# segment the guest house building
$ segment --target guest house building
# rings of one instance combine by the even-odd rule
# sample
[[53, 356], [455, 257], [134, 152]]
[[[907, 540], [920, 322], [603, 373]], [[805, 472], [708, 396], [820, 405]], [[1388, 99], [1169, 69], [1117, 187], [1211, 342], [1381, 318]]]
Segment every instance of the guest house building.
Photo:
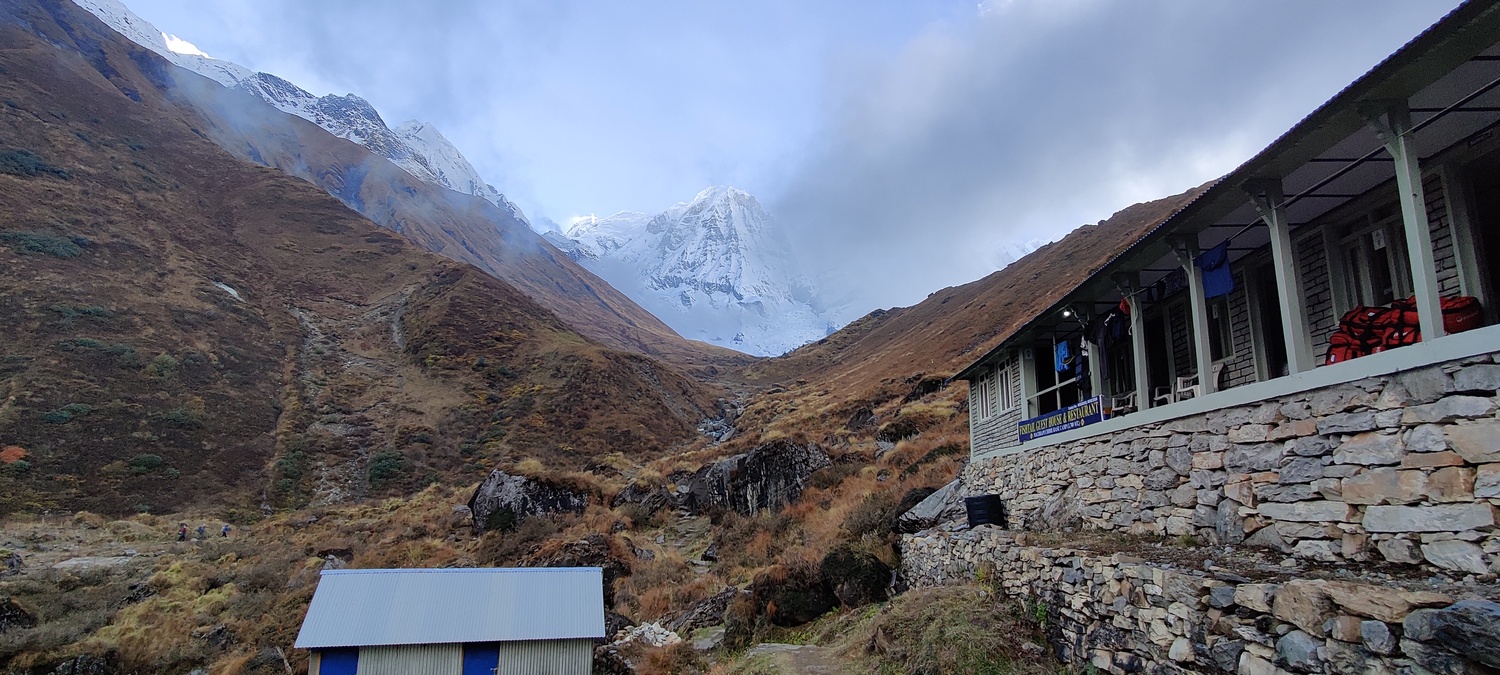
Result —
[[964, 476], [966, 494], [1001, 493], [1022, 524], [1061, 513], [1089, 528], [1204, 537], [1208, 541], [1261, 543], [1306, 557], [1334, 560], [1383, 556], [1386, 560], [1483, 572], [1500, 565], [1500, 541], [1493, 534], [1500, 495], [1500, 422], [1496, 415], [1500, 342], [1500, 36], [1500, 5], [1473, 1], [1463, 4], [1310, 114], [1241, 166], [1213, 183], [954, 377], [969, 382], [972, 463]]

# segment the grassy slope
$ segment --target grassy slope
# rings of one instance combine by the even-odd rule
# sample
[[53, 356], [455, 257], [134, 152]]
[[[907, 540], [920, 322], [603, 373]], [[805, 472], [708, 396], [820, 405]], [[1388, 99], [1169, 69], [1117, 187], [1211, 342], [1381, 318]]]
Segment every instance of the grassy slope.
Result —
[[277, 171], [240, 162], [194, 132], [205, 122], [157, 92], [143, 71], [160, 65], [156, 56], [122, 45], [73, 4], [17, 2], [1, 2], [0, 150], [62, 172], [0, 173], [0, 301], [0, 444], [25, 447], [31, 469], [0, 475], [0, 511], [85, 508], [112, 513], [214, 502], [289, 505], [411, 490], [429, 481], [474, 480], [487, 466], [535, 457], [555, 469], [583, 469], [609, 451], [642, 460], [668, 453], [713, 407], [713, 391], [667, 365], [587, 340], [517, 289], [466, 266], [421, 250], [363, 218], [314, 186]]
[[160, 62], [160, 70], [146, 69], [154, 85], [176, 100], [190, 105], [204, 118], [203, 133], [240, 159], [268, 165], [314, 183], [380, 225], [396, 231], [418, 245], [458, 261], [472, 264], [507, 282], [557, 314], [575, 330], [605, 345], [651, 355], [706, 376], [755, 361], [753, 357], [704, 343], [684, 339], [644, 309], [545, 242], [526, 225], [482, 199], [426, 184], [360, 146], [332, 135], [308, 121], [277, 110], [257, 98]]

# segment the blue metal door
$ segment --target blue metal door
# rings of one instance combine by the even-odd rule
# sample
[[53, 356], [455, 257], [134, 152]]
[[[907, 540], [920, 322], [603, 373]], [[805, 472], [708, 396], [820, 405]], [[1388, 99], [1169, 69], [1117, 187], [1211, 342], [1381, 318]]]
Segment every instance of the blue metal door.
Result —
[[319, 675], [356, 675], [358, 666], [358, 648], [342, 648], [338, 649], [321, 650], [320, 655]]
[[494, 675], [498, 667], [499, 644], [493, 643], [472, 643], [463, 645], [463, 664], [462, 675]]

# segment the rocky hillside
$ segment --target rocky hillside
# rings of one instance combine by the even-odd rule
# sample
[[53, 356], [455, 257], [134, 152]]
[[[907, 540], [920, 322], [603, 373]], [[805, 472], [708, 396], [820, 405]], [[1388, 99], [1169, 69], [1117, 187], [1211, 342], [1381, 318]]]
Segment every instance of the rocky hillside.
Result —
[[[490, 465], [540, 459], [554, 471], [584, 468], [609, 453], [642, 460], [671, 452], [703, 418], [717, 415], [713, 393], [671, 366], [585, 338], [518, 288], [467, 265], [437, 256], [378, 226], [302, 179], [236, 159], [209, 139], [227, 128], [163, 78], [171, 67], [155, 54], [129, 44], [70, 3], [0, 1], [0, 267], [0, 431], [0, 443], [24, 454], [0, 475], [0, 513], [22, 510], [168, 511], [187, 505], [224, 504], [247, 508], [333, 502], [374, 494], [405, 492], [434, 481], [476, 481]], [[290, 136], [274, 136], [289, 149], [304, 141], [303, 157], [365, 166], [368, 174], [398, 169], [293, 117]], [[494, 206], [451, 192], [475, 209]]]
[[753, 382], [786, 383], [800, 379], [862, 390], [890, 378], [902, 378], [919, 373], [950, 375], [990, 348], [1068, 292], [1130, 244], [1194, 197], [1202, 187], [1174, 196], [1130, 206], [1098, 223], [1079, 227], [1057, 242], [1042, 244], [1006, 267], [974, 282], [938, 290], [916, 305], [872, 312], [826, 338], [780, 357], [753, 365], [744, 372]]
[[168, 36], [117, 0], [74, 0], [82, 7], [131, 41], [156, 53], [175, 65], [213, 80], [228, 88], [238, 89], [258, 97], [279, 110], [313, 122], [336, 136], [356, 143], [389, 160], [411, 175], [434, 185], [483, 198], [519, 220], [527, 221], [519, 208], [493, 186], [488, 184], [462, 154], [432, 125], [413, 119], [391, 129], [368, 101], [354, 94], [317, 96], [284, 79], [268, 73], [254, 72], [235, 63], [210, 57], [179, 37]]

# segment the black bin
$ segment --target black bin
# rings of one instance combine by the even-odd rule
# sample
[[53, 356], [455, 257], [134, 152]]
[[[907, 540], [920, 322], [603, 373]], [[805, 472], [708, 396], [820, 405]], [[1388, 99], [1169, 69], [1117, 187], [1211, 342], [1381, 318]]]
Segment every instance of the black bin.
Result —
[[971, 528], [984, 524], [992, 524], [1002, 528], [1008, 528], [1006, 512], [1004, 505], [999, 495], [990, 494], [965, 498], [965, 507], [967, 515], [968, 524]]

